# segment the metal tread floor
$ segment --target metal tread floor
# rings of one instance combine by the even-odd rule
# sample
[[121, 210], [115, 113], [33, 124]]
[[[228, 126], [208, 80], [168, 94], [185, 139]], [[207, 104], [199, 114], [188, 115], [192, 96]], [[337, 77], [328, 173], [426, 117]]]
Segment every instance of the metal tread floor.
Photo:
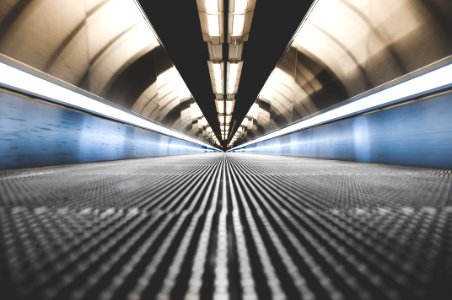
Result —
[[248, 154], [203, 154], [18, 170], [0, 171], [0, 295], [9, 295], [5, 299], [317, 299], [450, 299], [452, 276], [452, 171]]

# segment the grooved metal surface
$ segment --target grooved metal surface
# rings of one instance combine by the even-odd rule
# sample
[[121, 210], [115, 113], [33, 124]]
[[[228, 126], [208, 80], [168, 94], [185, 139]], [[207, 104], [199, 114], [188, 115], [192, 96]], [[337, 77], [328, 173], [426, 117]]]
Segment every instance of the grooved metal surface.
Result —
[[210, 154], [167, 157], [0, 172], [0, 294], [3, 299], [342, 299], [450, 299], [452, 277], [452, 171], [248, 154]]

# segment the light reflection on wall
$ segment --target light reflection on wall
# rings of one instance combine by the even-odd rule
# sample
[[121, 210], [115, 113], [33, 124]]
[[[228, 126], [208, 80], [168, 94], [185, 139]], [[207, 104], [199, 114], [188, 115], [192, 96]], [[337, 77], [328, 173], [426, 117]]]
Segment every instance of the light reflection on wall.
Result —
[[191, 94], [185, 85], [176, 69], [173, 67], [158, 75], [156, 81], [149, 86], [141, 95], [132, 107], [132, 110], [156, 121], [161, 122], [168, 113], [179, 106], [182, 102], [187, 101], [191, 98]]

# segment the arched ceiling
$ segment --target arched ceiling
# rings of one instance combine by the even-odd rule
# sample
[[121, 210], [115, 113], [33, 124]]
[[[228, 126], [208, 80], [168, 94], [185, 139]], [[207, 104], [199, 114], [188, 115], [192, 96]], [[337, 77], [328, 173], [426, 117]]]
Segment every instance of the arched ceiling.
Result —
[[452, 2], [445, 0], [426, 1], [404, 0], [392, 1], [370, 0], [317, 0], [295, 34], [293, 40], [282, 56], [257, 97], [256, 101], [248, 112], [231, 144], [237, 145], [323, 112], [347, 101], [355, 100], [365, 93], [431, 64], [443, 60], [452, 54], [451, 23]]
[[[0, 60], [5, 56], [40, 71], [44, 76], [58, 79], [96, 95], [126, 110], [130, 110], [165, 126], [217, 144], [222, 141], [222, 147], [243, 142], [311, 116], [371, 89], [451, 55], [452, 37], [450, 33], [452, 6], [450, 0], [398, 0], [318, 0], [314, 2], [307, 0], [209, 0], [209, 10], [202, 0], [183, 1], [107, 0], [9, 0], [0, 2]], [[223, 32], [206, 37], [205, 22], [199, 23], [203, 15], [218, 17], [216, 32]], [[227, 22], [244, 15], [252, 17], [251, 26], [248, 33], [249, 18], [242, 22], [241, 35], [228, 34], [234, 31], [234, 22]], [[241, 73], [238, 91], [227, 81], [235, 75], [232, 65], [240, 66]], [[208, 60], [212, 70], [222, 65], [223, 73], [213, 72], [224, 79], [215, 80], [215, 95], [208, 66]], [[223, 87], [216, 85], [218, 81], [223, 81]], [[219, 29], [222, 18], [224, 30]], [[237, 7], [244, 9], [240, 14]]]
[[[139, 2], [162, 42], [175, 65], [218, 137], [220, 131], [207, 63], [209, 58], [207, 46], [202, 37], [196, 1], [180, 1], [176, 0], [158, 1], [152, 1], [140, 0]], [[257, 0], [248, 41], [245, 43], [242, 58], [244, 62], [231, 125], [238, 126], [253, 103], [268, 77], [282, 55], [295, 31], [311, 5], [312, 1], [306, 0], [293, 0], [261, 1]]]
[[157, 36], [146, 19], [137, 3], [133, 0], [10, 0], [0, 2], [0, 61], [4, 59], [9, 61], [17, 68], [33, 68], [40, 76], [50, 81], [62, 82], [86, 91], [127, 111], [131, 111], [171, 129], [202, 139], [214, 144], [216, 140], [209, 125], [203, 116], [198, 106]]

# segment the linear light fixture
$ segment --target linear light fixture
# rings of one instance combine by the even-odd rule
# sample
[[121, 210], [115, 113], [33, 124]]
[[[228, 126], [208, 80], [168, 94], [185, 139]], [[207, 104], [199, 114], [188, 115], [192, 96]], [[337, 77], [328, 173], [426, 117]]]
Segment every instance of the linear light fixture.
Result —
[[207, 15], [207, 22], [208, 32], [210, 36], [215, 37], [219, 37], [220, 35], [220, 26], [221, 26], [218, 15]]
[[227, 94], [236, 94], [237, 92], [240, 79], [240, 75], [242, 70], [243, 62], [241, 61], [239, 62], [228, 62], [227, 65], [227, 82], [226, 86]]
[[146, 119], [107, 104], [93, 98], [89, 97], [37, 76], [26, 72], [7, 64], [0, 62], [0, 85], [14, 90], [30, 94], [58, 103], [103, 116], [143, 128], [147, 129], [194, 143], [213, 149], [217, 149], [212, 146], [175, 131], [166, 128], [150, 121]]
[[[213, 92], [216, 96], [216, 106], [220, 124], [228, 123], [232, 120], [230, 116], [233, 112], [235, 101], [233, 99], [238, 90], [241, 72], [243, 64], [241, 60], [243, 45], [248, 39], [250, 29], [256, 3], [256, 0], [197, 0], [196, 1], [204, 41], [208, 43], [208, 48], [209, 58], [208, 65]], [[223, 24], [226, 12], [228, 15], [227, 33], [228, 55], [226, 58], [227, 64], [223, 60], [223, 45], [225, 33]], [[229, 1], [228, 12], [224, 11], [224, 1]], [[225, 75], [224, 68], [227, 68]], [[223, 138], [225, 133], [221, 133]]]
[[224, 89], [223, 84], [224, 80], [223, 71], [223, 65], [225, 65], [221, 62], [216, 62], [208, 61], [208, 67], [212, 84], [212, 88], [214, 93], [217, 94], [223, 94]]
[[234, 15], [233, 17], [232, 36], [236, 37], [242, 35], [244, 31], [245, 15]]
[[232, 117], [231, 115], [222, 114], [218, 114], [218, 118], [220, 125], [229, 125], [230, 121], [231, 123]]
[[228, 41], [235, 40], [239, 42], [243, 42], [247, 41], [255, 8], [256, 0], [229, 0], [228, 35]]
[[224, 100], [217, 100], [219, 99], [215, 100], [216, 104], [217, 112], [220, 114], [224, 114], [225, 112], [224, 107], [225, 109], [225, 104]]
[[[250, 29], [256, 3], [256, 0], [196, 0], [197, 7], [204, 41], [208, 43], [208, 47], [209, 59], [208, 64], [212, 87], [213, 92], [216, 96], [216, 106], [220, 124], [230, 123], [231, 119], [230, 116], [233, 112], [235, 100], [231, 100], [237, 94], [243, 62], [241, 60], [243, 45], [248, 39]], [[225, 33], [223, 24], [226, 12], [228, 16], [227, 32], [228, 54], [226, 58], [227, 64], [223, 60], [223, 45]], [[224, 12], [224, 1], [228, 1], [228, 11]], [[225, 75], [224, 68], [227, 68]], [[229, 99], [229, 102], [223, 99]], [[225, 114], [229, 117], [223, 117]]]
[[220, 125], [220, 126], [225, 125], [226, 121], [225, 123], [225, 115], [223, 114], [218, 114], [218, 121]]
[[414, 78], [408, 80], [375, 93], [338, 107], [315, 116], [311, 117], [279, 130], [273, 132], [256, 139], [233, 148], [232, 150], [238, 149], [273, 138], [291, 133], [300, 130], [360, 113], [373, 110], [389, 104], [393, 104], [399, 102], [436, 90], [440, 88], [444, 88], [452, 85], [452, 63], [441, 67]]
[[[222, 1], [214, 0], [204, 0], [204, 5], [207, 13], [210, 14], [214, 14], [219, 13], [219, 9], [220, 5], [221, 5]], [[220, 1], [221, 3], [219, 3]]]
[[232, 1], [234, 2], [234, 13], [238, 14], [242, 14], [245, 13], [248, 5], [248, 0], [236, 0]]
[[224, 41], [223, 34], [223, 0], [197, 0], [197, 4], [203, 38], [204, 41], [215, 44], [220, 44]]
[[225, 113], [229, 115], [231, 115], [234, 109], [235, 101], [236, 100], [226, 100], [225, 107]]

